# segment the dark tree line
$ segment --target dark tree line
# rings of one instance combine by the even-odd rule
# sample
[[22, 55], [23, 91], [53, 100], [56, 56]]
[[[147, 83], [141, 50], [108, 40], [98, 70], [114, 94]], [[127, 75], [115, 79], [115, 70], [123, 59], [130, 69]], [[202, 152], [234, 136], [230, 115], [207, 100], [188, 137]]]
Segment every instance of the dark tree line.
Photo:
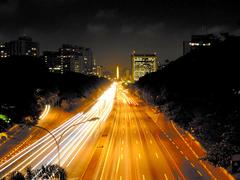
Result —
[[13, 57], [0, 61], [0, 85], [1, 83], [0, 92], [0, 113], [12, 119], [10, 125], [0, 120], [0, 125], [1, 131], [16, 123], [22, 123], [26, 117], [27, 117], [36, 122], [40, 114], [44, 108], [45, 104], [50, 104], [53, 106], [58, 106], [63, 108], [66, 110], [71, 110], [77, 105], [73, 103], [73, 99], [85, 97], [86, 98], [92, 91], [97, 89], [100, 85], [107, 84], [107, 80], [93, 76], [86, 76], [82, 74], [73, 73], [59, 74], [48, 73], [44, 63], [40, 58], [26, 57]]
[[[23, 173], [16, 171], [12, 172], [7, 179], [8, 179], [13, 180], [27, 180], [40, 179], [44, 179], [48, 180], [49, 179], [53, 179], [66, 180], [67, 178], [67, 174], [64, 168], [61, 167], [55, 164], [48, 164], [50, 165], [42, 166], [41, 168], [34, 170], [31, 169], [31, 167], [28, 167], [26, 168], [24, 173]], [[3, 178], [3, 180], [4, 180], [7, 178]]]
[[207, 151], [207, 155], [206, 159], [218, 166], [229, 167], [232, 154], [240, 153], [240, 65], [240, 37], [233, 36], [229, 36], [210, 47], [197, 49], [179, 58], [175, 61], [171, 62], [168, 66], [161, 70], [154, 73], [148, 74], [140, 79], [135, 85], [139, 91], [140, 96], [150, 103], [157, 105], [162, 112], [170, 119], [173, 120], [185, 129], [191, 131], [203, 145]]

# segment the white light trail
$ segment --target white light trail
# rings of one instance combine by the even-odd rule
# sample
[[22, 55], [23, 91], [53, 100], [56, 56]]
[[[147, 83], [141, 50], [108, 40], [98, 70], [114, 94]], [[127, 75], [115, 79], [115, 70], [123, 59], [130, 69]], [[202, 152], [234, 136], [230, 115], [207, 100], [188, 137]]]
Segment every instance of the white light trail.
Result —
[[[60, 154], [61, 166], [66, 167], [70, 165], [82, 148], [84, 148], [93, 135], [98, 131], [99, 125], [105, 121], [108, 117], [112, 109], [115, 95], [116, 91], [116, 83], [113, 83], [110, 88], [105, 91], [98, 99], [94, 106], [93, 106], [86, 112], [84, 114], [80, 113], [71, 118], [63, 124], [50, 132], [55, 136], [58, 141], [64, 131], [66, 131], [59, 145], [60, 147]], [[34, 169], [41, 167], [41, 165], [46, 165], [52, 163], [58, 163], [57, 147], [53, 138], [48, 134], [47, 134], [11, 158], [0, 165], [0, 176], [3, 177], [15, 170], [21, 171], [25, 168], [30, 165]], [[46, 117], [50, 109], [50, 105], [46, 105], [45, 109], [40, 118], [42, 119]], [[95, 121], [89, 121], [81, 125], [78, 125], [68, 129], [69, 127], [79, 123], [84, 122], [91, 119], [98, 117], [99, 119]]]
[[45, 105], [45, 108], [43, 112], [39, 117], [39, 119], [44, 119], [46, 117], [50, 110], [50, 105]]

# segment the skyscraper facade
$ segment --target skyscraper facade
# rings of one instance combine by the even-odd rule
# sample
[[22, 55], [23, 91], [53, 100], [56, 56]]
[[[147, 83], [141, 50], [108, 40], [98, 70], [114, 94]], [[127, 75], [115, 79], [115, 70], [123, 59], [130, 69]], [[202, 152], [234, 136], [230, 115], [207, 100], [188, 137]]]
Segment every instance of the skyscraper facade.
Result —
[[40, 55], [39, 44], [39, 43], [32, 41], [32, 38], [27, 36], [22, 36], [17, 39], [19, 40], [10, 41], [9, 44], [9, 50], [10, 56], [33, 56], [38, 57]]
[[145, 74], [157, 71], [157, 57], [156, 53], [150, 54], [135, 54], [135, 50], [131, 55], [132, 73], [132, 80], [134, 81], [138, 81], [140, 77], [144, 76]]
[[46, 65], [49, 70], [49, 72], [62, 73], [71, 72], [87, 74], [94, 74], [93, 71], [94, 70], [93, 65], [94, 65], [92, 52], [90, 48], [86, 48], [74, 45], [64, 44], [63, 44], [61, 48], [57, 51], [56, 52], [52, 51], [52, 52], [47, 51], [43, 53], [43, 57]]

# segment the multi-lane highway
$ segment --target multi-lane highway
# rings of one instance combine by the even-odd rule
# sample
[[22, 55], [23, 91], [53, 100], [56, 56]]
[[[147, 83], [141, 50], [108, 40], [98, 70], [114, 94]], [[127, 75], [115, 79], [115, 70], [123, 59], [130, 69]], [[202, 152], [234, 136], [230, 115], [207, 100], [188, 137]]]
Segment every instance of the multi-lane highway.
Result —
[[[114, 108], [109, 120], [108, 129], [104, 135], [108, 137], [103, 141], [99, 141], [99, 146], [103, 149], [100, 151], [97, 149], [90, 164], [84, 175], [84, 179], [135, 179], [167, 179], [231, 179], [230, 176], [218, 168], [213, 167], [200, 160], [198, 156], [191, 145], [186, 142], [184, 138], [175, 126], [168, 121], [159, 116], [159, 118], [153, 113], [149, 107], [120, 86], [118, 89]], [[156, 119], [151, 119], [154, 115]]]
[[[110, 112], [111, 112], [114, 100], [116, 88], [115, 82], [110, 88], [106, 90], [106, 91], [88, 111], [84, 113], [78, 113], [73, 117], [51, 132], [55, 139], [49, 134], [46, 135], [38, 140], [34, 143], [0, 165], [0, 177], [2, 178], [6, 176], [10, 173], [14, 171], [23, 171], [26, 167], [31, 166], [32, 169], [36, 169], [41, 167], [42, 165], [55, 164], [59, 164], [65, 168], [69, 172], [77, 170], [75, 165], [75, 170], [71, 166], [75, 159], [80, 153], [83, 157], [82, 160], [87, 159], [91, 154], [89, 150], [86, 154], [86, 147], [89, 149], [93, 149], [99, 133], [99, 126], [107, 119]], [[49, 106], [47, 106], [41, 118], [44, 118], [48, 110], [49, 112]], [[57, 145], [57, 144], [59, 144], [59, 149]]]
[[[97, 101], [89, 110], [83, 113], [78, 113], [60, 126], [51, 132], [55, 137], [59, 146], [59, 154], [56, 143], [51, 135], [47, 134], [17, 154], [0, 165], [0, 177], [4, 177], [14, 170], [23, 171], [28, 165], [37, 170], [41, 165], [54, 164], [59, 164], [66, 169], [69, 179], [94, 179], [107, 180], [111, 179], [128, 180], [142, 179], [140, 180], [157, 179], [165, 180], [176, 179], [231, 179], [231, 176], [221, 169], [214, 167], [199, 159], [205, 153], [199, 144], [192, 140], [191, 136], [163, 117], [162, 114], [157, 114], [147, 105], [138, 98], [126, 90], [121, 85], [114, 83]], [[47, 106], [41, 118], [45, 117], [50, 107]]]

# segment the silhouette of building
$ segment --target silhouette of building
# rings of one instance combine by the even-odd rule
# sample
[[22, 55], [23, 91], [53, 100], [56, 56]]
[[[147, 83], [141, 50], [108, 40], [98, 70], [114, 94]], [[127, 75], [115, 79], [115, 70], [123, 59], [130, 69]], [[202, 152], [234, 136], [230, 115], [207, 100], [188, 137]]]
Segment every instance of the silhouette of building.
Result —
[[46, 65], [49, 71], [49, 72], [58, 73], [63, 73], [63, 66], [61, 62], [61, 60], [59, 56], [59, 52], [57, 51], [44, 51], [43, 54], [43, 58]]
[[38, 57], [40, 55], [39, 44], [39, 43], [32, 41], [32, 38], [27, 36], [22, 36], [17, 39], [19, 40], [10, 41], [8, 44], [9, 48], [9, 52], [10, 56], [34, 56]]
[[184, 55], [195, 49], [201, 48], [204, 47], [208, 47], [212, 45], [213, 45], [216, 40], [216, 37], [212, 34], [207, 34], [203, 35], [193, 35], [192, 34], [191, 41], [183, 41], [183, 55]]
[[93, 71], [94, 66], [94, 62], [92, 50], [91, 48], [82, 48], [84, 47], [81, 48], [84, 60], [84, 73], [87, 74], [94, 74]]
[[150, 54], [135, 54], [135, 50], [131, 55], [132, 67], [132, 80], [135, 81], [139, 80], [139, 78], [145, 75], [145, 74], [157, 71], [157, 57], [156, 53]]
[[126, 81], [130, 81], [131, 79], [130, 69], [129, 68], [125, 68], [123, 71], [123, 80]]

